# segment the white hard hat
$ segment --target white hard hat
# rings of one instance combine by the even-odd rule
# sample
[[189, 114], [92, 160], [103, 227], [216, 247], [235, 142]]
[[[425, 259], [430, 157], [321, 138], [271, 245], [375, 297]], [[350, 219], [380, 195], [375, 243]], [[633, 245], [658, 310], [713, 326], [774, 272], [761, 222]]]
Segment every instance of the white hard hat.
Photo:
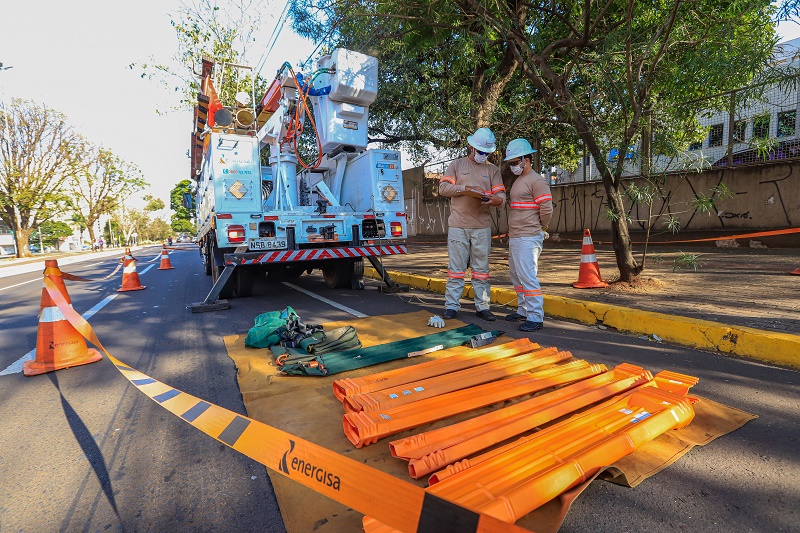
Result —
[[467, 140], [470, 145], [477, 150], [488, 153], [496, 152], [496, 146], [495, 144], [496, 140], [495, 136], [489, 128], [483, 127], [478, 129], [477, 129], [473, 135], [467, 137]]
[[514, 159], [536, 152], [527, 140], [522, 138], [518, 138], [509, 142], [509, 143], [506, 149], [506, 156], [504, 161], [508, 161]]

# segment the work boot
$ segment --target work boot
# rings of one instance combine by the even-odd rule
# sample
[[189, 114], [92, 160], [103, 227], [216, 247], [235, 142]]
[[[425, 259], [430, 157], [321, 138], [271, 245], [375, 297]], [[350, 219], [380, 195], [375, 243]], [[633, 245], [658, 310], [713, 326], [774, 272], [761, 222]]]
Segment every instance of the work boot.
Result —
[[529, 332], [537, 331], [543, 329], [543, 322], [536, 322], [527, 320], [519, 326], [519, 330]]
[[478, 311], [476, 312], [476, 316], [487, 321], [495, 321], [496, 317], [489, 309], [485, 309], [485, 310]]
[[508, 321], [514, 322], [518, 322], [526, 320], [526, 316], [520, 314], [516, 312], [506, 315], [505, 320]]
[[446, 309], [442, 316], [442, 318], [447, 319], [452, 319], [456, 317], [458, 313], [458, 311], [454, 309]]

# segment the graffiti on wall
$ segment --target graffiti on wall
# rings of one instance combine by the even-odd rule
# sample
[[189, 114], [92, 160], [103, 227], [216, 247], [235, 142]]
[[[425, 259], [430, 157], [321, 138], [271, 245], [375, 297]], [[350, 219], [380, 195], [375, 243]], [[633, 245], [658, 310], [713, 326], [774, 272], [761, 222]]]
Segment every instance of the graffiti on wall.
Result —
[[[666, 221], [673, 219], [681, 230], [756, 229], [772, 229], [793, 226], [800, 218], [800, 162], [778, 164], [773, 166], [715, 170], [681, 176], [669, 176], [660, 180], [647, 181], [640, 179], [624, 180], [622, 186], [630, 229], [634, 231], [645, 231], [650, 220], [652, 231], [668, 232]], [[552, 232], [579, 232], [586, 228], [595, 231], [609, 231], [611, 227], [607, 194], [601, 181], [555, 186], [552, 191], [555, 205], [554, 218], [550, 225]], [[633, 202], [625, 193], [631, 186], [649, 187], [653, 190], [652, 201]], [[700, 209], [698, 199], [711, 204], [711, 210]]]

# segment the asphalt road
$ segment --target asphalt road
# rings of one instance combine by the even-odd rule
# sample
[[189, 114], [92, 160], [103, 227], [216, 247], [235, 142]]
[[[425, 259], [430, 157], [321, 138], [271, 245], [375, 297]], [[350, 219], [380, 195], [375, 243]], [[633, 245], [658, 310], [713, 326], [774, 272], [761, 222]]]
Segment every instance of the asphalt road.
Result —
[[[42, 274], [38, 271], [0, 279], [0, 417], [0, 532], [188, 531], [279, 532], [284, 530], [265, 468], [201, 434], [151, 401], [126, 382], [108, 360], [31, 378], [14, 371], [16, 362], [35, 347]], [[696, 448], [667, 469], [632, 490], [598, 480], [575, 502], [561, 530], [565, 532], [665, 531], [727, 532], [732, 531], [800, 531], [800, 373], [649, 341], [573, 323], [550, 320], [531, 338], [544, 345], [555, 345], [587, 360], [613, 365], [625, 361], [657, 371], [663, 369], [695, 375], [702, 379], [692, 392], [757, 414], [760, 418], [706, 446]], [[83, 314], [102, 302], [106, 304], [89, 319], [107, 349], [124, 362], [172, 386], [239, 413], [245, 413], [235, 378], [235, 368], [225, 351], [222, 336], [247, 332], [257, 314], [291, 305], [305, 320], [313, 323], [345, 319], [352, 315], [281, 283], [258, 280], [252, 298], [231, 301], [231, 310], [193, 315], [184, 306], [203, 299], [211, 285], [193, 248], [170, 254], [175, 270], [157, 271], [158, 262], [137, 265], [145, 291], [117, 293], [120, 278], [87, 283], [67, 282], [75, 309]], [[312, 274], [292, 283], [367, 315], [400, 313], [425, 308], [433, 314], [442, 312], [442, 295], [418, 292], [396, 295], [381, 295], [370, 281], [364, 291], [328, 290], [320, 277]], [[98, 279], [114, 269], [116, 259], [68, 265], [63, 271]], [[459, 318], [488, 328], [490, 324], [477, 319], [466, 301]], [[157, 253], [155, 248], [136, 253], [146, 261]], [[522, 336], [511, 326], [510, 337]]]

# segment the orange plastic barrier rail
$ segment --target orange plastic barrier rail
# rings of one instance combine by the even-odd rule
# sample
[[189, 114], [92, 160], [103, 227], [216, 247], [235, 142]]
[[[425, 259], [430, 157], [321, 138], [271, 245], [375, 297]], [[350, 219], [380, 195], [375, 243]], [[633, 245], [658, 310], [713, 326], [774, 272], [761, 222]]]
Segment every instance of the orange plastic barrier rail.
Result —
[[[524, 529], [503, 523], [491, 517], [465, 509], [426, 492], [417, 486], [258, 421], [238, 414], [185, 393], [136, 370], [117, 359], [106, 350], [87, 321], [71, 307], [52, 280], [45, 276], [44, 285], [51, 298], [73, 327], [100, 349], [131, 384], [162, 407], [210, 437], [287, 477], [359, 512], [372, 515], [397, 530], [406, 532], [445, 533], [452, 531], [483, 533], [527, 533]], [[390, 506], [375, 500], [374, 494], [378, 489], [392, 495]]]
[[626, 378], [614, 377], [614, 370], [567, 387], [565, 389], [582, 385], [588, 381], [594, 381], [591, 388], [574, 393], [565, 398], [548, 401], [547, 394], [533, 399], [540, 400], [540, 406], [529, 410], [522, 416], [487, 427], [487, 431], [462, 441], [452, 446], [435, 451], [423, 457], [411, 460], [408, 465], [410, 476], [416, 479], [431, 473], [451, 463], [530, 430], [542, 424], [556, 419], [599, 401], [607, 399], [646, 382], [650, 376], [648, 372], [642, 369], [640, 374], [632, 376], [626, 372]]
[[496, 448], [486, 453], [456, 462], [433, 474], [429, 479], [429, 485], [436, 484], [450, 477], [491, 459], [534, 438], [541, 438], [549, 432], [555, 435], [559, 428], [565, 428], [570, 422], [577, 421], [575, 427], [580, 423], [589, 423], [591, 418], [581, 418], [594, 416], [603, 409], [629, 396], [634, 392], [643, 388], [654, 387], [660, 388], [665, 382], [664, 375], [671, 375], [670, 379], [688, 392], [688, 388], [698, 382], [698, 378], [690, 376], [663, 371], [658, 373], [654, 379], [620, 395], [596, 406], [589, 410], [551, 427], [544, 431], [518, 440], [509, 444]]
[[348, 413], [343, 416], [343, 426], [345, 434], [356, 447], [371, 444], [386, 436], [427, 423], [498, 402], [587, 378], [607, 371], [605, 365], [590, 365], [584, 361], [578, 360], [557, 367], [470, 388], [419, 401], [382, 412], [380, 411]]
[[551, 364], [558, 363], [572, 356], [566, 352], [558, 352], [557, 348], [552, 347], [458, 371], [409, 383], [396, 387], [346, 397], [343, 404], [346, 412], [385, 410], [446, 393], [490, 382]]
[[647, 380], [652, 379], [651, 373], [637, 366], [623, 363], [608, 372], [561, 388], [549, 393], [451, 425], [420, 433], [390, 442], [389, 446], [393, 456], [409, 460], [423, 457], [438, 450], [441, 450], [473, 438], [501, 425], [536, 412], [546, 406], [578, 397], [587, 391], [617, 381], [635, 377], [637, 385], [641, 384], [641, 379]]
[[431, 377], [487, 363], [492, 361], [533, 351], [540, 348], [538, 344], [532, 343], [529, 339], [525, 338], [500, 345], [471, 351], [467, 354], [461, 354], [429, 361], [410, 366], [373, 374], [358, 378], [347, 378], [334, 381], [333, 390], [335, 397], [341, 401], [347, 396], [380, 390]]
[[694, 411], [690, 399], [655, 387], [643, 387], [588, 416], [582, 416], [552, 431], [544, 430], [517, 447], [430, 487], [429, 492], [474, 510], [478, 510], [506, 522], [512, 523], [551, 499], [591, 477], [599, 468], [611, 464], [667, 431], [685, 426], [693, 419]]

